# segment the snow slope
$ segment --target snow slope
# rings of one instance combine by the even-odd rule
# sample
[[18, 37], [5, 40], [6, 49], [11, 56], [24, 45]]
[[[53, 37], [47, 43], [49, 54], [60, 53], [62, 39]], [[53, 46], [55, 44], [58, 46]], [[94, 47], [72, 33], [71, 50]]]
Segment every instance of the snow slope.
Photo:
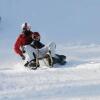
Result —
[[[99, 43], [100, 39], [99, 38], [99, 15], [98, 11], [100, 6], [98, 0], [83, 0], [85, 1], [72, 0], [68, 1], [68, 0], [40, 0], [0, 0], [0, 15], [2, 18], [0, 24], [0, 34], [1, 32], [0, 39], [0, 76], [0, 100], [100, 100], [100, 45], [95, 43]], [[42, 36], [42, 40], [48, 43], [48, 41], [53, 40], [60, 43], [63, 39], [65, 44], [61, 44], [57, 44], [57, 53], [66, 54], [68, 63], [64, 66], [58, 66], [54, 68], [43, 68], [43, 70], [35, 70], [37, 71], [26, 70], [21, 64], [20, 58], [13, 54], [12, 47], [18, 34], [20, 30], [20, 26], [25, 20], [31, 23], [33, 31], [39, 31]], [[71, 44], [66, 41], [76, 41], [80, 44]], [[85, 44], [79, 43], [81, 40], [90, 44]], [[62, 38], [62, 35], [66, 37]], [[91, 40], [93, 43], [95, 44], [91, 44]], [[55, 37], [59, 35], [60, 33], [59, 37]], [[46, 66], [41, 66], [44, 67]]]
[[[47, 68], [35, 70], [29, 70], [24, 68], [21, 64], [11, 65], [9, 64], [8, 68], [0, 69], [0, 100], [99, 100], [100, 98], [100, 57], [99, 59], [100, 53], [100, 45], [96, 45], [92, 44], [93, 45], [86, 45], [68, 46], [59, 46], [57, 51], [61, 53], [63, 51], [67, 56], [68, 63], [65, 66], [61, 66], [53, 68]], [[62, 49], [60, 49], [60, 47], [64, 48]]]

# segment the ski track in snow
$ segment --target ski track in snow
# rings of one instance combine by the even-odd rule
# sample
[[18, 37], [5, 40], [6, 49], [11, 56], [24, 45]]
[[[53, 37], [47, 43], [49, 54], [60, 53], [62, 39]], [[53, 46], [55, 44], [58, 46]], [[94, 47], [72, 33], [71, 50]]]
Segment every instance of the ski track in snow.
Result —
[[[35, 98], [41, 100], [42, 98], [44, 99], [48, 98], [48, 97], [52, 99], [54, 97], [58, 99], [60, 96], [61, 100], [63, 98], [69, 98], [73, 97], [75, 98], [80, 97], [92, 96], [92, 97], [96, 96], [98, 97], [100, 93], [100, 82], [99, 78], [100, 74], [100, 71], [95, 70], [91, 69], [72, 69], [74, 68], [68, 69], [65, 68], [63, 69], [60, 68], [57, 70], [54, 68], [51, 69], [45, 70], [29, 71], [25, 71], [25, 70], [20, 72], [19, 70], [19, 72], [8, 70], [10, 71], [2, 71], [0, 74], [0, 79], [2, 79], [0, 82], [1, 86], [0, 91], [0, 96], [2, 99], [6, 98], [10, 100], [17, 99], [25, 99], [31, 98], [29, 99]], [[90, 77], [86, 78], [88, 77], [86, 76], [92, 76]], [[3, 76], [3, 80], [2, 78]]]
[[[63, 49], [58, 51], [61, 53], [62, 51], [67, 55], [67, 59], [68, 63], [64, 66], [59, 66], [52, 68], [47, 68], [44, 66], [40, 66], [44, 68], [41, 68], [37, 70], [33, 70], [25, 69], [20, 62], [15, 65], [8, 65], [7, 68], [3, 66], [1, 67], [0, 72], [0, 100], [99, 100], [100, 98], [100, 63], [99, 59], [100, 51], [100, 46], [98, 46], [96, 45], [91, 47], [90, 45], [88, 46], [79, 46], [73, 47], [75, 46], [63, 48]], [[85, 51], [89, 51], [88, 53]], [[98, 55], [97, 57], [96, 59], [96, 55]]]

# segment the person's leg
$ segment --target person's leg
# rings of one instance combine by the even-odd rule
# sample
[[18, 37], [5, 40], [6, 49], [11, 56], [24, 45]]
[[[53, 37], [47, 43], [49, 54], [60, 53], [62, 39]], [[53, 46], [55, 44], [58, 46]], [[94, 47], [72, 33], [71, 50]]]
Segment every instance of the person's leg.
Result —
[[37, 49], [36, 51], [36, 55], [39, 55], [36, 57], [40, 58], [44, 58], [45, 56], [49, 51], [48, 47], [44, 46], [46, 47], [40, 48], [42, 49]]
[[39, 67], [39, 60], [37, 63], [37, 50], [31, 46], [30, 45], [26, 45], [24, 48], [25, 52], [26, 62], [24, 66], [27, 66], [25, 67], [29, 66], [34, 69], [37, 69], [35, 68]]
[[44, 59], [44, 57], [47, 61], [49, 66], [52, 66], [53, 64], [51, 53], [48, 47], [46, 46], [38, 50], [39, 52], [39, 57]]
[[35, 49], [29, 45], [25, 45], [27, 46], [24, 46], [25, 53], [26, 61], [30, 62], [31, 60], [35, 59], [35, 55], [36, 57], [35, 53]]
[[48, 45], [49, 51], [52, 57], [56, 57], [55, 56], [56, 44], [53, 42], [52, 42]]

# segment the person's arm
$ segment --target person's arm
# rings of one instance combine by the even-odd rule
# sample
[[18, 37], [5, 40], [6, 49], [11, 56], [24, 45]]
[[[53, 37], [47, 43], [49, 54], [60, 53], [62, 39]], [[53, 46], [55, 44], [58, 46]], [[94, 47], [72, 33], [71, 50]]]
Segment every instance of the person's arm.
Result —
[[15, 52], [22, 57], [23, 57], [23, 54], [20, 48], [21, 48], [22, 44], [21, 37], [20, 35], [15, 43], [14, 48], [14, 50]]

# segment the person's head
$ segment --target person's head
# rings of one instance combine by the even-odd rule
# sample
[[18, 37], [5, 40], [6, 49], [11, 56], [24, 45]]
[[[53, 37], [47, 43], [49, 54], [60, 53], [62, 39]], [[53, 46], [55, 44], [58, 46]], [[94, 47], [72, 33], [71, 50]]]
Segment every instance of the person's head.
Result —
[[31, 26], [26, 22], [21, 25], [22, 31], [25, 35], [28, 35], [28, 33], [31, 29]]
[[40, 34], [38, 32], [34, 32], [32, 35], [32, 39], [35, 41], [40, 41]]

